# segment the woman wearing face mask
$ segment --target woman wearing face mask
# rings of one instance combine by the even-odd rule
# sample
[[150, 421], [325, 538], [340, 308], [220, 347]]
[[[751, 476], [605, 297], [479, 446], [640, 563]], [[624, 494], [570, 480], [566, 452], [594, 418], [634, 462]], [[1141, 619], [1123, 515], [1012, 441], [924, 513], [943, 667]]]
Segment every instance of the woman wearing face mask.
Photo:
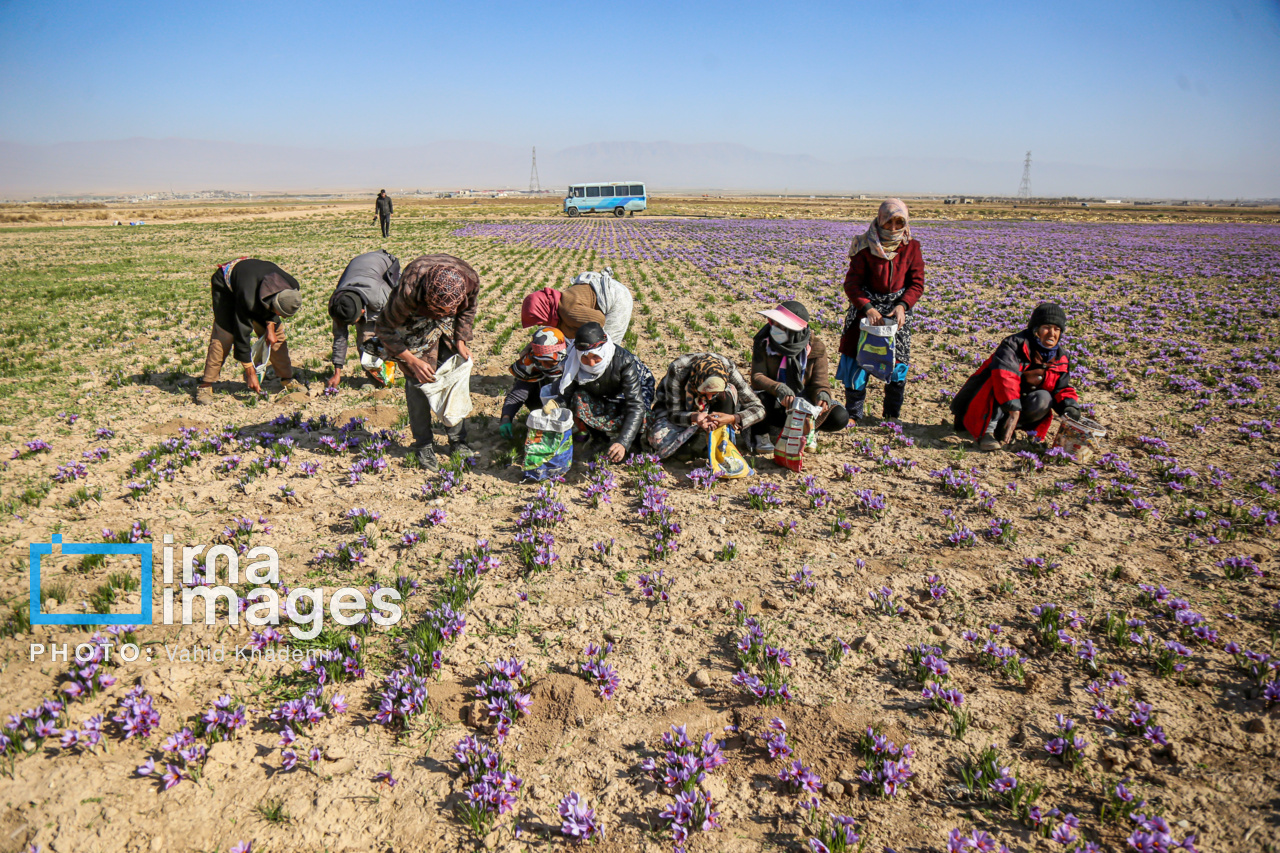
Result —
[[846, 405], [851, 419], [857, 421], [865, 417], [865, 401], [868, 376], [856, 363], [860, 321], [865, 317], [874, 325], [895, 321], [898, 326], [895, 342], [895, 369], [890, 381], [886, 383], [882, 415], [884, 419], [900, 418], [910, 360], [912, 311], [924, 288], [924, 264], [919, 243], [911, 237], [908, 207], [899, 199], [891, 198], [881, 204], [876, 218], [865, 232], [854, 239], [849, 252], [850, 262], [843, 288], [850, 301], [839, 349], [841, 356], [836, 375], [846, 387]]
[[547, 390], [546, 396], [552, 399], [555, 395], [555, 388], [562, 376], [568, 345], [562, 333], [555, 327], [542, 327], [534, 332], [530, 343], [522, 350], [517, 359], [510, 367], [510, 372], [514, 378], [513, 386], [504, 399], [500, 417], [499, 432], [506, 440], [514, 437], [514, 419], [525, 406], [531, 411], [542, 406], [543, 389]]
[[[758, 393], [767, 415], [751, 428], [757, 453], [772, 453], [774, 449], [769, 434], [770, 428], [781, 429], [786, 420], [788, 408], [797, 395], [822, 409], [816, 420], [816, 430], [831, 432], [845, 429], [849, 419], [845, 407], [835, 404], [829, 390], [829, 360], [824, 344], [812, 334], [807, 309], [798, 301], [786, 301], [775, 308], [758, 312], [769, 321], [754, 337], [751, 373], [751, 387]], [[816, 431], [809, 433], [810, 448], [816, 446]]]
[[1080, 410], [1077, 393], [1071, 385], [1071, 360], [1061, 341], [1067, 320], [1064, 309], [1054, 303], [1040, 303], [1032, 313], [1026, 329], [1004, 339], [990, 358], [971, 376], [951, 403], [956, 431], [968, 430], [984, 452], [997, 450], [1012, 439], [1016, 429], [1033, 432], [1042, 440], [1047, 436], [1054, 412], [1079, 420]]
[[736, 366], [726, 357], [711, 353], [691, 353], [679, 357], [670, 365], [658, 389], [654, 405], [654, 423], [649, 435], [649, 442], [661, 459], [669, 458], [684, 447], [688, 455], [706, 454], [709, 434], [721, 426], [734, 426], [738, 436], [762, 420], [765, 414], [764, 407]]
[[648, 427], [652, 417], [651, 405], [654, 399], [654, 377], [635, 355], [610, 340], [599, 323], [589, 322], [579, 328], [567, 355], [559, 385], [559, 398], [572, 408], [576, 421], [584, 431], [609, 438], [607, 457], [614, 462], [622, 461], [636, 438]]

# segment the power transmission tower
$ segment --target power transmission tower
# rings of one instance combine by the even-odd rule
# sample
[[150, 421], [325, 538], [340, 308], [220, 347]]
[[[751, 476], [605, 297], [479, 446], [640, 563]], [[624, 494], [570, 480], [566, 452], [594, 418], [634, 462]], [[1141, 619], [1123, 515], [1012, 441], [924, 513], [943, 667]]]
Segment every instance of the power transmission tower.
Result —
[[1031, 152], [1027, 151], [1024, 163], [1024, 168], [1017, 196], [1021, 199], [1029, 199], [1031, 195]]
[[532, 150], [532, 162], [529, 186], [529, 192], [532, 193], [541, 191], [536, 158], [536, 145]]

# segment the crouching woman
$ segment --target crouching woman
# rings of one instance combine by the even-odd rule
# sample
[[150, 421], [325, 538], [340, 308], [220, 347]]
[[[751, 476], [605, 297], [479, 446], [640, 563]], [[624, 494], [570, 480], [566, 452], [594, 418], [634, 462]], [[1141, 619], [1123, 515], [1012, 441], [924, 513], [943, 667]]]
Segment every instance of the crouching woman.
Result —
[[606, 454], [612, 462], [622, 462], [635, 439], [648, 429], [652, 416], [651, 408], [654, 398], [654, 377], [647, 367], [631, 352], [610, 340], [599, 323], [589, 322], [578, 328], [573, 344], [568, 351], [559, 385], [559, 399], [572, 409], [576, 424], [595, 437], [605, 436], [610, 442]]
[[504, 438], [512, 439], [514, 435], [514, 420], [523, 407], [532, 411], [543, 406], [543, 396], [554, 399], [559, 381], [562, 377], [568, 346], [563, 334], [555, 327], [542, 327], [535, 331], [531, 341], [521, 352], [518, 358], [510, 367], [510, 372], [514, 378], [513, 386], [504, 399], [500, 417], [499, 432]]
[[[788, 408], [797, 395], [820, 408], [820, 412], [816, 419], [815, 429], [832, 433], [848, 426], [849, 415], [844, 407], [834, 403], [830, 393], [828, 380], [830, 369], [827, 351], [822, 341], [812, 334], [807, 310], [799, 301], [786, 301], [775, 308], [757, 312], [769, 321], [754, 336], [750, 383], [764, 405], [766, 416], [751, 428], [757, 452], [772, 453], [774, 448], [770, 439], [770, 428], [782, 429], [786, 421]], [[808, 435], [816, 445], [816, 431]]]
[[1071, 384], [1071, 359], [1061, 340], [1068, 320], [1064, 310], [1054, 303], [1041, 303], [1032, 313], [1026, 329], [1005, 338], [996, 350], [968, 380], [950, 404], [956, 430], [969, 432], [984, 452], [997, 450], [1012, 439], [1017, 428], [1033, 434], [1042, 441], [1046, 438], [1055, 412], [1071, 419], [1080, 418], [1078, 396]]
[[654, 407], [654, 419], [648, 440], [661, 459], [669, 458], [681, 450], [688, 457], [706, 453], [710, 434], [721, 426], [733, 426], [740, 439], [742, 430], [751, 428], [765, 417], [765, 409], [745, 378], [728, 358], [714, 353], [691, 353], [679, 357], [671, 363], [658, 389]]

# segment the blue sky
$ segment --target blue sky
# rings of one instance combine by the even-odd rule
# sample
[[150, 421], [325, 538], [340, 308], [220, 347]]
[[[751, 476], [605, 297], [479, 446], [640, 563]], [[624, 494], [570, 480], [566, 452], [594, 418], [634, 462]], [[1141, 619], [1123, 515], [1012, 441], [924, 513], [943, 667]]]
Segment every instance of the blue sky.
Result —
[[1280, 174], [1280, 1], [1221, 2], [857, 3], [837, 3], [241, 3], [0, 3], [0, 139], [25, 143], [164, 137], [345, 148], [410, 145], [439, 140], [474, 140], [555, 149], [593, 140], [732, 142], [767, 151], [838, 161], [874, 156], [1018, 159], [1030, 148], [1037, 160], [1126, 168], [1225, 170]]

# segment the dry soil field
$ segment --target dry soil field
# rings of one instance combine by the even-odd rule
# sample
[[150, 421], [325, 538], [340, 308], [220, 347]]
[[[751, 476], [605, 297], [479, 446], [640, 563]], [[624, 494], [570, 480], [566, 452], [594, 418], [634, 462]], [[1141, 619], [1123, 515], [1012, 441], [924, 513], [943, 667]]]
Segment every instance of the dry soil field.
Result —
[[[523, 344], [518, 307], [525, 293], [607, 265], [637, 296], [629, 344], [659, 377], [679, 352], [720, 351], [745, 368], [760, 309], [795, 294], [832, 348], [843, 316], [845, 252], [870, 207], [672, 199], [666, 216], [567, 220], [514, 204], [404, 205], [385, 246], [403, 260], [440, 250], [466, 258], [482, 275], [470, 433], [481, 461], [433, 477], [406, 465], [403, 391], [345, 382], [336, 397], [318, 394], [330, 348], [325, 301], [347, 259], [383, 244], [363, 208], [104, 229], [87, 225], [0, 229], [0, 397], [4, 402], [0, 596], [0, 851], [230, 851], [401, 851], [569, 849], [562, 826], [602, 832], [593, 850], [661, 850], [730, 851], [844, 849], [831, 817], [849, 816], [865, 850], [934, 851], [957, 848], [1023, 851], [1280, 851], [1277, 523], [1280, 506], [1280, 227], [1273, 222], [1152, 213], [1082, 223], [1074, 211], [915, 212], [928, 270], [902, 427], [873, 422], [824, 439], [799, 476], [757, 459], [755, 477], [696, 488], [690, 464], [577, 466], [563, 484], [525, 485], [496, 424], [510, 361]], [[1074, 462], [1028, 444], [983, 456], [950, 428], [946, 400], [1041, 298], [1065, 305], [1080, 397], [1109, 433], [1098, 455]], [[326, 612], [321, 633], [308, 641], [216, 617], [213, 625], [160, 625], [164, 536], [172, 535], [178, 596], [184, 544], [269, 545], [279, 553], [279, 590], [395, 587], [406, 596], [398, 624], [342, 626]], [[212, 408], [190, 402], [209, 334], [208, 277], [215, 264], [243, 254], [275, 260], [303, 282], [304, 308], [288, 325], [295, 362], [307, 367], [313, 393], [250, 398], [229, 366]], [[93, 642], [95, 628], [28, 625], [29, 544], [104, 541], [153, 545], [155, 625], [102, 628], [106, 641], [137, 643], [139, 657], [69, 664], [47, 650]], [[63, 554], [43, 558], [39, 596], [44, 613], [139, 612], [137, 560]], [[321, 655], [307, 667], [262, 658], [284, 648]], [[593, 811], [566, 821], [558, 810], [571, 792]], [[585, 672], [587, 649], [608, 646], [607, 660]], [[679, 546], [656, 555], [659, 533]]]

